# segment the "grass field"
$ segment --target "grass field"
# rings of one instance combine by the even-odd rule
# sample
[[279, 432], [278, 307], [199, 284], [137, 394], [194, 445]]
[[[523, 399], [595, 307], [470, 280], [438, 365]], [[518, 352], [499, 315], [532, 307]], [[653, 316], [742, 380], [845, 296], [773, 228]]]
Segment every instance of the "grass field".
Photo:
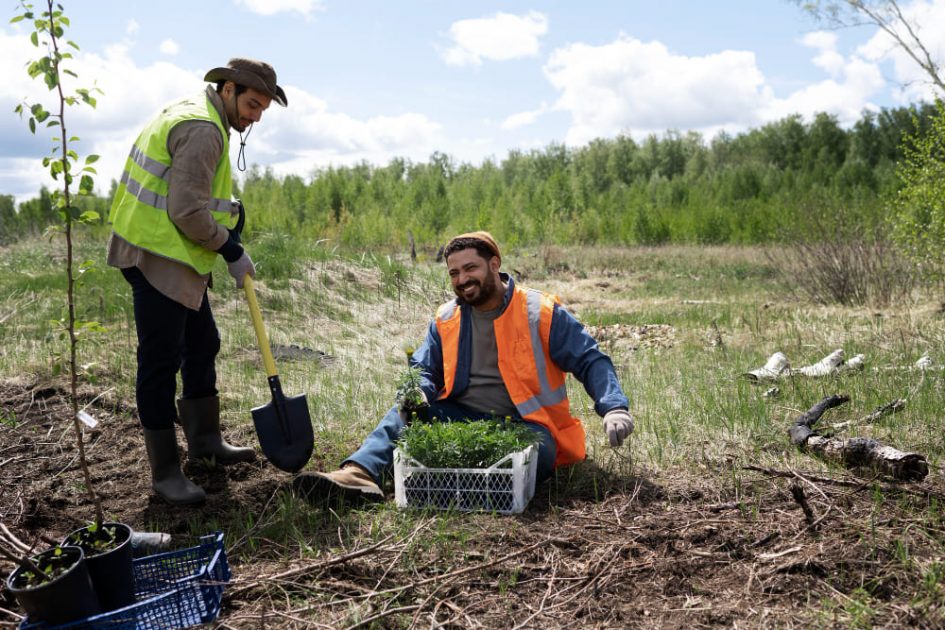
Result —
[[[79, 259], [97, 262], [79, 289], [80, 317], [100, 321], [109, 331], [84, 340], [79, 350], [85, 401], [104, 421], [92, 435], [95, 474], [112, 514], [139, 528], [167, 530], [182, 540], [223, 529], [234, 573], [220, 621], [230, 627], [522, 627], [809, 626], [942, 626], [945, 622], [945, 483], [942, 476], [945, 328], [939, 294], [917, 292], [909, 302], [881, 308], [816, 306], [798, 300], [759, 249], [726, 247], [602, 248], [543, 248], [506, 252], [502, 266], [526, 285], [555, 293], [593, 331], [614, 362], [638, 425], [627, 445], [617, 451], [606, 446], [600, 421], [579, 383], [569, 381], [573, 409], [587, 423], [589, 459], [542, 485], [524, 515], [512, 517], [398, 511], [391, 503], [355, 510], [309, 506], [285, 490], [289, 477], [263, 462], [224, 471], [193, 466], [188, 471], [209, 490], [206, 508], [170, 510], [152, 498], [134, 408], [135, 339], [129, 289], [117, 271], [103, 266], [105, 235], [88, 233], [80, 238]], [[286, 394], [306, 393], [316, 432], [312, 469], [334, 469], [389, 408], [404, 361], [403, 345], [420, 342], [437, 305], [451, 296], [444, 267], [428, 254], [415, 263], [402, 256], [337, 250], [328, 242], [302, 243], [271, 233], [248, 245], [258, 267], [257, 290]], [[74, 520], [92, 517], [71, 458], [75, 449], [56, 400], [66, 346], [50, 322], [63, 316], [64, 277], [59, 244], [35, 240], [0, 249], [0, 375], [3, 379], [0, 433], [11, 454], [0, 451], [0, 520], [27, 541], [41, 528], [55, 539]], [[849, 394], [850, 403], [826, 414], [823, 425], [853, 420], [838, 436], [866, 436], [928, 457], [930, 475], [919, 483], [899, 483], [821, 461], [792, 447], [786, 431], [795, 418], [828, 394]], [[249, 409], [270, 399], [246, 306], [220, 263], [211, 300], [223, 340], [217, 375], [228, 434], [245, 443], [254, 440]], [[835, 349], [866, 356], [863, 370], [818, 379], [799, 376], [756, 385], [742, 375], [780, 350], [797, 366], [815, 363]], [[896, 398], [907, 399], [904, 410], [867, 424], [857, 420]], [[804, 487], [816, 520], [814, 527], [791, 496], [791, 484]], [[911, 367], [926, 354], [933, 367], [922, 372]], [[38, 406], [36, 391], [57, 391]]]

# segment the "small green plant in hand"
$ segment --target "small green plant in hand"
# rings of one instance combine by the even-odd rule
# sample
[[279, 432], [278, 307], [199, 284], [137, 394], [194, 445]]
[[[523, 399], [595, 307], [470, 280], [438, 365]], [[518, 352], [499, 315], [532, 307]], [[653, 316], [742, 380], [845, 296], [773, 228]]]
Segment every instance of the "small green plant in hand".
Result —
[[404, 454], [429, 468], [484, 468], [490, 466], [507, 455], [524, 449], [536, 442], [536, 435], [524, 423], [507, 418], [477, 421], [412, 423], [404, 429], [398, 442], [398, 446]]
[[395, 399], [400, 409], [409, 412], [417, 411], [427, 406], [427, 402], [421, 388], [421, 369], [416, 367], [408, 367], [401, 376], [398, 382]]

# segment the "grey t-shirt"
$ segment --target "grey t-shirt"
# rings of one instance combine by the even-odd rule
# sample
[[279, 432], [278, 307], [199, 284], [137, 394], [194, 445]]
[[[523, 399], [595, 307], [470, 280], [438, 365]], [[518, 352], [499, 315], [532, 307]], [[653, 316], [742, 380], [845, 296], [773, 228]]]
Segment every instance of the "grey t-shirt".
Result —
[[472, 314], [472, 352], [469, 385], [456, 399], [457, 402], [480, 412], [491, 413], [501, 417], [516, 414], [516, 409], [508, 393], [498, 368], [498, 354], [493, 321], [503, 312], [501, 307], [493, 311], [481, 312], [475, 309], [470, 309]]

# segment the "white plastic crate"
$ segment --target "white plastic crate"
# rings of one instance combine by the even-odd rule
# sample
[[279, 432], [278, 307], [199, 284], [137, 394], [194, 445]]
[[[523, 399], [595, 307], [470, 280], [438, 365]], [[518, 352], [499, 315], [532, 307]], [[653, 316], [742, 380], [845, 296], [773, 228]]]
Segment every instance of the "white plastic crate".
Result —
[[532, 445], [521, 451], [514, 452], [504, 457], [488, 468], [429, 468], [405, 455], [398, 447], [394, 454], [395, 498], [398, 507], [453, 509], [464, 512], [479, 511], [496, 512], [506, 514], [521, 513], [534, 495], [537, 466], [537, 448]]

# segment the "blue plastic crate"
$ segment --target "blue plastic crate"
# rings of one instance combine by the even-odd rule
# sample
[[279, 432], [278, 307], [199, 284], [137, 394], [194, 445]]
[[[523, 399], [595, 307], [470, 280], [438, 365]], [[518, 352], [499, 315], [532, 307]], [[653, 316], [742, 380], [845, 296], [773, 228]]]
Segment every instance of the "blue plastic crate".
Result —
[[42, 623], [30, 623], [27, 618], [20, 624], [20, 630], [89, 629], [103, 628], [124, 630], [185, 628], [214, 620], [219, 613], [223, 589], [231, 577], [224, 548], [222, 531], [201, 538], [198, 546], [154, 555], [134, 560], [136, 603], [116, 610], [60, 625], [52, 626]]

